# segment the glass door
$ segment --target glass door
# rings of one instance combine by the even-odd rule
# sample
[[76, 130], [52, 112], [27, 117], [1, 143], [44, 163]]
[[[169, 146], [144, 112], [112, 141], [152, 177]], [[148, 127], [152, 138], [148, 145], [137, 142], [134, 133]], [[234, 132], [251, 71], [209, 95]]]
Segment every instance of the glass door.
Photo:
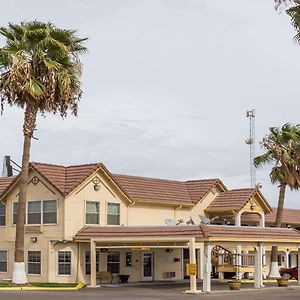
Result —
[[153, 279], [153, 252], [142, 252], [142, 281], [152, 281]]

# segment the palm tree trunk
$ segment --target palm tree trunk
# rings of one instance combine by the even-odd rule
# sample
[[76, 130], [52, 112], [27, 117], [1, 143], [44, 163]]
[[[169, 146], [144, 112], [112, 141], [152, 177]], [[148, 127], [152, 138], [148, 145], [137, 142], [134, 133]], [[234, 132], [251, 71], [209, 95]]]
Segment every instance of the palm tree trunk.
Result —
[[[279, 192], [279, 196], [278, 201], [277, 210], [275, 222], [275, 227], [279, 227], [280, 229], [282, 222], [282, 217], [284, 206], [285, 196], [286, 184], [281, 184]], [[279, 271], [278, 268], [278, 247], [276, 246], [272, 246], [271, 257], [271, 265], [270, 272], [268, 277], [276, 278], [280, 277]]]
[[13, 273], [12, 278], [12, 282], [16, 284], [27, 284], [27, 279], [25, 270], [24, 255], [24, 232], [26, 211], [27, 189], [28, 178], [31, 141], [35, 127], [37, 113], [37, 109], [29, 105], [27, 105], [24, 116], [23, 132], [24, 134], [23, 152], [22, 159], [22, 168], [20, 176], [19, 191], [18, 208], [16, 224], [15, 254], [14, 256], [15, 260]]

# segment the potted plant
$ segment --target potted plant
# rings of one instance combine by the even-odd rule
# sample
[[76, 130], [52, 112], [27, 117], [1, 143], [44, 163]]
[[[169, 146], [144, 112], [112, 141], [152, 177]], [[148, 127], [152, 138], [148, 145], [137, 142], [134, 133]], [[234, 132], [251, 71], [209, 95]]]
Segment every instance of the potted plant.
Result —
[[237, 279], [232, 279], [234, 280], [228, 281], [228, 283], [230, 290], [240, 290], [241, 284], [242, 283], [241, 280]]
[[277, 281], [278, 287], [287, 287], [288, 285], [289, 278], [288, 280], [288, 278], [284, 278], [280, 277], [281, 278], [277, 278]]

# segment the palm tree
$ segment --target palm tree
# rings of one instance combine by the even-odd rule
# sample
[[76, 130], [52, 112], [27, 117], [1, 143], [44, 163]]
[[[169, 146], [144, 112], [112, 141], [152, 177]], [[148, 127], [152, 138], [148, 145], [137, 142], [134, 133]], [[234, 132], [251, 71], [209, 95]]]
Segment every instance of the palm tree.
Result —
[[[264, 137], [261, 143], [262, 147], [266, 152], [253, 160], [256, 167], [259, 167], [266, 164], [272, 164], [270, 175], [271, 182], [279, 184], [279, 194], [276, 217], [275, 223], [275, 227], [281, 227], [282, 219], [282, 215], [284, 206], [286, 186], [290, 187], [292, 190], [296, 190], [300, 188], [300, 174], [299, 170], [300, 162], [300, 125], [296, 125], [284, 124], [281, 128], [273, 127], [270, 128], [270, 133]], [[273, 245], [271, 255], [271, 266], [269, 276], [275, 278], [280, 277], [278, 269], [278, 263], [277, 256], [278, 248]]]
[[48, 112], [65, 117], [70, 109], [73, 115], [77, 116], [77, 106], [82, 94], [80, 86], [81, 65], [78, 55], [87, 51], [83, 44], [86, 38], [78, 38], [73, 30], [60, 29], [51, 24], [34, 21], [17, 24], [11, 24], [7, 27], [0, 27], [0, 34], [6, 38], [6, 44], [0, 48], [0, 92], [1, 114], [5, 103], [11, 106], [16, 106], [25, 110], [24, 115], [23, 132], [24, 138], [22, 160], [22, 169], [20, 174], [19, 197], [18, 213], [16, 225], [15, 253], [14, 257], [15, 261], [12, 279], [15, 284], [27, 284], [24, 260], [24, 230], [26, 199], [31, 141], [36, 127], [36, 120], [38, 113], [43, 115]]

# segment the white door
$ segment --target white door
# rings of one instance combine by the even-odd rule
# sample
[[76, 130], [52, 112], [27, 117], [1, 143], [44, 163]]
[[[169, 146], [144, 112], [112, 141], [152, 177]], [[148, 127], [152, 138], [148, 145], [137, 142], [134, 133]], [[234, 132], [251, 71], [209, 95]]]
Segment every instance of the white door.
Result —
[[142, 259], [141, 257], [142, 265], [142, 281], [152, 281], [153, 279], [153, 252], [142, 252]]

